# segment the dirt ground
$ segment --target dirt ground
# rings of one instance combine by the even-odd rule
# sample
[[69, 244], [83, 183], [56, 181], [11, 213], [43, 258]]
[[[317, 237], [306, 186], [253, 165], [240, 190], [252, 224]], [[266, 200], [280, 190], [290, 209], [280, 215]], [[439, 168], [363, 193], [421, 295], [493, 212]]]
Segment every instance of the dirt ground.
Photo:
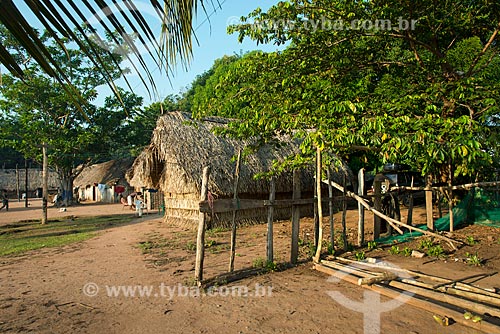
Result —
[[[444, 328], [435, 322], [431, 313], [405, 304], [381, 314], [379, 332], [373, 317], [365, 321], [359, 307], [367, 298], [362, 288], [345, 282], [332, 282], [327, 275], [314, 271], [308, 259], [309, 245], [313, 238], [311, 219], [301, 220], [301, 264], [291, 269], [276, 271], [248, 278], [206, 291], [201, 291], [193, 286], [196, 232], [167, 224], [155, 212], [136, 219], [134, 223], [106, 230], [93, 239], [64, 247], [38, 250], [18, 256], [0, 258], [0, 333], [301, 333], [459, 333], [478, 333], [457, 323]], [[453, 279], [463, 278], [478, 273], [496, 273], [500, 267], [500, 235], [495, 229], [477, 226], [469, 226], [455, 233], [453, 237], [460, 240], [471, 240], [471, 236], [477, 242], [441, 259], [428, 257], [421, 259], [389, 254], [387, 246], [369, 251], [364, 249], [366, 256], [380, 258], [402, 267]], [[266, 255], [266, 225], [241, 227], [238, 232], [235, 266], [237, 270], [260, 265]], [[229, 232], [223, 230], [207, 231], [207, 245], [204, 278], [226, 272], [229, 258]], [[60, 213], [56, 207], [49, 210], [49, 217], [63, 219], [68, 216], [120, 214], [129, 215], [134, 214], [120, 205], [84, 204]], [[19, 203], [11, 202], [10, 212], [0, 211], [0, 224], [38, 218], [40, 214], [39, 202], [33, 200], [28, 210]], [[277, 262], [289, 261], [290, 222], [275, 222], [275, 255]], [[475, 282], [479, 287], [500, 288], [500, 277], [496, 274]], [[357, 216], [355, 211], [349, 211], [346, 219], [350, 238], [355, 238]], [[483, 261], [482, 267], [466, 264], [466, 253], [476, 253]], [[351, 308], [341, 305], [342, 300], [331, 298], [332, 292], [341, 293], [350, 303]], [[418, 248], [418, 240], [398, 247]], [[423, 218], [423, 210], [419, 208], [414, 215]], [[343, 256], [354, 258], [355, 250]], [[390, 301], [381, 296], [381, 304]], [[336, 214], [336, 222], [340, 222], [340, 215]], [[370, 240], [370, 228], [365, 237]], [[325, 226], [326, 238], [329, 226]]]

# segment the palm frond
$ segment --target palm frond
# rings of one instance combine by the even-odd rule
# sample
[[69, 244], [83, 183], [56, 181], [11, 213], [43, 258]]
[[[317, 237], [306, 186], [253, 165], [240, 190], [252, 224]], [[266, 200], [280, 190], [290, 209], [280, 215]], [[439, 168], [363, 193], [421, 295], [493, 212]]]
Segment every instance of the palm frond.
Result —
[[[72, 1], [50, 0], [24, 0], [27, 8], [37, 19], [50, 36], [64, 49], [63, 37], [74, 41], [103, 74], [114, 93], [118, 93], [111, 77], [106, 71], [105, 61], [92, 46], [85, 29], [95, 33], [98, 28], [103, 30], [110, 36], [114, 36], [113, 32], [118, 32], [123, 40], [114, 39], [114, 42], [125, 46], [137, 60], [138, 65], [127, 55], [129, 62], [150, 94], [150, 89], [156, 92], [156, 83], [153, 78], [151, 66], [145, 56], [153, 60], [155, 66], [166, 72], [168, 77], [172, 72], [172, 66], [179, 63], [187, 67], [192, 57], [193, 37], [196, 38], [192, 24], [199, 4], [207, 14], [204, 0], [150, 0], [149, 4], [162, 23], [161, 31], [156, 38], [152, 27], [132, 0], [82, 0], [82, 9]], [[26, 20], [13, 0], [1, 0], [0, 22], [6, 27], [47, 74], [55, 78], [66, 86], [70, 84], [64, 72], [52, 58], [30, 23]], [[0, 61], [12, 74], [22, 78], [23, 71], [4, 45], [0, 44]], [[88, 16], [83, 12], [84, 8], [98, 19], [98, 26], [94, 27], [88, 21]], [[127, 29], [131, 30], [137, 38], [136, 41], [127, 34]], [[146, 52], [142, 54], [136, 42], [146, 47]], [[209, 0], [212, 7], [220, 6], [219, 1]], [[79, 31], [78, 37], [72, 30]]]

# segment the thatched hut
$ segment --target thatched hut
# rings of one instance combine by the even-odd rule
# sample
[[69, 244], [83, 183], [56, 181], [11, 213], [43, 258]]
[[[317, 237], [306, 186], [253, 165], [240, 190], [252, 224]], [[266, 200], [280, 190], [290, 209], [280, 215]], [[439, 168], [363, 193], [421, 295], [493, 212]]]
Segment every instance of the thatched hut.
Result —
[[[165, 219], [193, 227], [197, 224], [203, 167], [209, 166], [211, 170], [208, 188], [213, 198], [231, 198], [233, 195], [235, 164], [234, 158], [239, 151], [252, 144], [251, 140], [235, 140], [214, 135], [212, 131], [214, 127], [224, 126], [228, 120], [213, 117], [198, 121], [193, 121], [188, 113], [171, 112], [159, 118], [150, 146], [141, 153], [127, 174], [131, 186], [158, 189], [164, 194]], [[273, 161], [280, 161], [299, 152], [299, 145], [294, 139], [284, 138], [278, 147], [266, 146], [243, 158], [240, 171], [238, 193], [238, 198], [267, 199], [270, 185], [267, 179], [254, 179], [256, 174], [270, 171]], [[276, 180], [276, 199], [291, 198], [292, 186], [292, 178], [291, 173], [279, 175]], [[239, 210], [237, 216], [238, 222], [251, 223], [265, 221], [267, 213], [265, 209]], [[301, 172], [303, 193], [312, 195], [314, 182], [314, 169], [310, 168]], [[216, 214], [210, 226], [227, 226], [231, 219], [231, 214]], [[290, 218], [290, 209], [279, 209], [275, 211], [276, 219]], [[335, 179], [342, 180], [341, 176], [337, 174]]]
[[91, 165], [84, 168], [74, 181], [74, 187], [77, 187], [80, 200], [101, 201], [103, 202], [112, 203], [116, 201], [117, 194], [125, 192], [129, 190], [130, 186], [125, 176], [126, 172], [131, 167], [134, 160], [133, 158], [127, 158], [125, 159], [121, 159], [113, 160], [102, 163]]

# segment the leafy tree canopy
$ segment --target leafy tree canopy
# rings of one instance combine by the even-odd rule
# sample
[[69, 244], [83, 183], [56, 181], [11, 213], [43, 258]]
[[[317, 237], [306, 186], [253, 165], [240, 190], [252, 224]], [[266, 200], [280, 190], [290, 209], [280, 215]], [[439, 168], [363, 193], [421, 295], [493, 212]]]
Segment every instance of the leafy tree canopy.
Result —
[[[113, 147], [104, 147], [102, 143], [108, 143], [109, 133], [115, 131], [126, 115], [126, 111], [113, 105], [112, 99], [107, 99], [104, 107], [98, 108], [90, 103], [97, 97], [97, 87], [105, 83], [107, 78], [95, 70], [95, 65], [78, 49], [71, 49], [68, 42], [64, 49], [56, 42], [42, 34], [40, 38], [44, 41], [47, 49], [73, 83], [71, 88], [63, 85], [46, 74], [4, 27], [0, 27], [0, 38], [3, 46], [7, 46], [18, 62], [24, 66], [25, 79], [21, 80], [11, 75], [3, 75], [0, 91], [1, 145], [11, 147], [21, 152], [27, 157], [41, 162], [41, 144], [47, 143], [49, 165], [55, 169], [61, 178], [63, 190], [72, 190], [72, 181], [79, 171], [75, 167], [80, 163], [93, 161], [106, 154], [105, 150]], [[121, 62], [121, 56], [116, 54], [111, 56], [103, 50], [101, 57], [107, 60], [106, 72], [116, 80], [124, 73], [115, 64]], [[125, 94], [122, 103], [127, 102], [130, 112], [143, 101], [132, 94]], [[89, 102], [80, 106], [71, 95], [77, 94]], [[114, 47], [110, 43], [108, 50]], [[94, 49], [100, 48], [95, 44]]]
[[[378, 1], [361, 2], [316, 0], [310, 1], [295, 0], [279, 3], [265, 12], [258, 9], [248, 15], [243, 24], [228, 28], [230, 32], [239, 34], [239, 39], [250, 38], [260, 43], [291, 43], [285, 51], [267, 54], [258, 52], [242, 58], [213, 80], [218, 92], [206, 95], [195, 111], [201, 116], [208, 114], [237, 115], [240, 120], [232, 123], [224, 133], [238, 137], [257, 137], [266, 142], [285, 132], [304, 139], [302, 146], [304, 157], [312, 157], [315, 147], [358, 159], [377, 158], [379, 162], [394, 161], [410, 163], [424, 173], [434, 173], [446, 181], [450, 162], [456, 175], [470, 175], [498, 162], [498, 151], [500, 63], [498, 40], [500, 25], [499, 3], [491, 1], [408, 1], [404, 2]], [[295, 163], [304, 158], [296, 157]]]

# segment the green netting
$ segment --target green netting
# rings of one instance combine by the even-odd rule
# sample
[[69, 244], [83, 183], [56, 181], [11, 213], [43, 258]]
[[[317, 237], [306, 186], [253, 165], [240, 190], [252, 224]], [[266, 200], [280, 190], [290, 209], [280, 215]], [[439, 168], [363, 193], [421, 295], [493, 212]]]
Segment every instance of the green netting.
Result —
[[[467, 224], [478, 224], [500, 228], [500, 203], [498, 193], [484, 189], [477, 188], [470, 191], [462, 201], [453, 209], [454, 221], [454, 229]], [[410, 232], [400, 235], [395, 235], [383, 237], [375, 240], [380, 243], [384, 243], [403, 242], [415, 237], [422, 236], [421, 232]], [[449, 221], [449, 213], [447, 215], [435, 221], [435, 229], [438, 231], [449, 231], [450, 222]], [[427, 230], [427, 226], [421, 226], [420, 229]]]

